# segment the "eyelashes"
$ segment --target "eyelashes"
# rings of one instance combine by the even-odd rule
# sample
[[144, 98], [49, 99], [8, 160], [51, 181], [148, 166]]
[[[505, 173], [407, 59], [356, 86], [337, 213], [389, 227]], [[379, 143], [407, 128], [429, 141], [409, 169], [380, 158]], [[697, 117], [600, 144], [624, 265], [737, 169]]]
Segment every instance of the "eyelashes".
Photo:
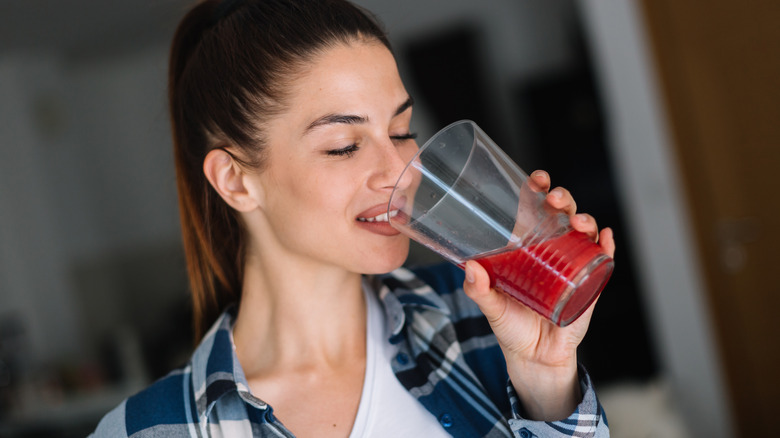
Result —
[[400, 135], [394, 136], [390, 136], [391, 140], [398, 141], [408, 140], [417, 138], [417, 133], [409, 133], [407, 134]]
[[[342, 156], [351, 157], [360, 147], [355, 143], [354, 143], [345, 147], [326, 151], [327, 156], [342, 157]], [[408, 140], [412, 140], [417, 138], [417, 133], [409, 133], [406, 134], [390, 136], [390, 139], [395, 142], [399, 142]]]
[[352, 144], [348, 146], [340, 149], [329, 150], [325, 153], [329, 156], [337, 156], [335, 157], [344, 156], [351, 157], [359, 148], [356, 144]]

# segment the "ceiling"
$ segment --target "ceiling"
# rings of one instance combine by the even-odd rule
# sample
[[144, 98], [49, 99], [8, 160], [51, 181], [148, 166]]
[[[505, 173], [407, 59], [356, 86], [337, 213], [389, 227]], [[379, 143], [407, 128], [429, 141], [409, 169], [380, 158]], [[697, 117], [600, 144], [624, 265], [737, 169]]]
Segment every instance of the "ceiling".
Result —
[[91, 0], [0, 0], [0, 56], [7, 53], [32, 51], [55, 52], [77, 56], [96, 54], [169, 41], [176, 23], [193, 0], [143, 0], [121, 1]]

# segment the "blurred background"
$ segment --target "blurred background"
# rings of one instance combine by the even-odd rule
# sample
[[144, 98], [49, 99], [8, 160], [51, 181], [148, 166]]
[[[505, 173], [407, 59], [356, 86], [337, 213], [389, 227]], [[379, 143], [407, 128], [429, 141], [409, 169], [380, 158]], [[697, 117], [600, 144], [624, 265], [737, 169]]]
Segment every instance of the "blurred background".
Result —
[[[541, 167], [551, 172], [554, 184], [570, 188], [580, 208], [616, 231], [617, 270], [602, 296], [579, 356], [593, 377], [614, 437], [746, 437], [773, 432], [770, 422], [778, 409], [780, 343], [774, 320], [780, 305], [780, 286], [771, 276], [778, 262], [780, 201], [773, 175], [780, 166], [780, 29], [780, 4], [772, 1], [574, 0], [395, 0], [362, 0], [388, 27], [405, 83], [416, 100], [413, 128], [424, 139], [449, 122], [466, 117], [477, 121], [527, 172]], [[140, 0], [116, 3], [93, 0], [0, 0], [0, 437], [83, 436], [93, 430], [99, 418], [121, 400], [187, 360], [192, 347], [186, 275], [180, 244], [174, 174], [166, 110], [166, 56], [173, 30], [190, 0]], [[423, 262], [429, 256], [417, 248], [409, 263]]]

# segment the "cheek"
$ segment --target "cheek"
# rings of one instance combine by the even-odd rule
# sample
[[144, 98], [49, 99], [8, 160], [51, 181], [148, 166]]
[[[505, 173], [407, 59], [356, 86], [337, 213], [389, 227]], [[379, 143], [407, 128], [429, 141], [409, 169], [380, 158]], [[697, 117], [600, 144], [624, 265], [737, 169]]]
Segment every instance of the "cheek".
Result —
[[333, 174], [314, 173], [310, 171], [296, 172], [290, 171], [277, 179], [277, 190], [272, 196], [275, 202], [269, 203], [269, 214], [276, 216], [278, 221], [282, 223], [287, 220], [299, 226], [301, 222], [313, 228], [317, 228], [316, 224], [330, 222], [334, 219], [342, 218], [350, 198], [349, 191], [351, 187], [348, 182], [344, 180], [343, 175]]

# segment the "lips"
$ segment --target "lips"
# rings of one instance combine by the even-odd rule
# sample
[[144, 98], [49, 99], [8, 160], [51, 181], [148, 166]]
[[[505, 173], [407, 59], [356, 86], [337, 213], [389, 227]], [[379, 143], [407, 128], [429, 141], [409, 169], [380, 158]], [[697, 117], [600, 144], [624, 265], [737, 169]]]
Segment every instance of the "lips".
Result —
[[358, 217], [357, 220], [363, 222], [389, 222], [389, 218], [393, 218], [398, 214], [399, 210], [395, 209], [389, 212], [385, 212], [376, 216], [372, 217]]
[[[381, 203], [365, 210], [357, 216], [356, 220], [360, 222], [366, 222], [370, 223], [381, 222], [389, 222], [389, 220], [397, 215], [403, 208], [406, 202], [406, 198], [402, 196], [397, 199], [393, 199], [392, 205], [389, 206], [388, 203]], [[388, 216], [388, 208], [390, 211]]]
[[400, 234], [390, 223], [390, 219], [396, 217], [400, 212], [400, 207], [403, 203], [396, 203], [392, 206], [388, 214], [388, 203], [379, 204], [364, 211], [356, 217], [356, 223], [363, 229], [379, 235], [388, 236], [394, 236]]

